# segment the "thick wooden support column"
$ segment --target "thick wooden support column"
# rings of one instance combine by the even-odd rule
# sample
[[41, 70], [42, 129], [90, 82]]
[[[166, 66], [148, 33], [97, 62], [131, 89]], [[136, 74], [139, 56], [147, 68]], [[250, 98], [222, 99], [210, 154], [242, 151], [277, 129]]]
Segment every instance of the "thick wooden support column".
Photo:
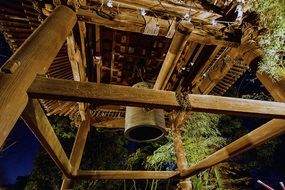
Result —
[[285, 133], [285, 120], [275, 119], [265, 124], [240, 138], [214, 153], [209, 156], [188, 169], [183, 171], [180, 175], [182, 178], [186, 178], [195, 175], [195, 174], [221, 162], [223, 162], [253, 148], [267, 141], [272, 139]]
[[28, 98], [26, 94], [26, 91], [36, 76], [36, 74], [44, 74], [47, 70], [57, 54], [76, 21], [76, 15], [72, 10], [64, 6], [59, 6], [31, 35], [5, 64], [1, 70], [6, 73], [0, 72], [0, 108], [1, 112], [0, 117], [0, 146], [2, 145], [15, 123], [27, 104]]
[[[185, 153], [185, 148], [184, 150], [182, 139], [181, 132], [180, 128], [182, 123], [185, 118], [187, 113], [186, 112], [182, 112], [178, 114], [178, 116], [172, 125], [172, 131], [174, 147], [175, 151], [176, 161], [177, 167], [180, 173], [184, 170], [188, 169], [188, 164], [187, 159]], [[183, 190], [192, 190], [192, 185], [189, 177], [180, 181], [180, 189]]]
[[39, 141], [49, 154], [56, 164], [61, 170], [64, 174], [66, 176], [67, 176], [71, 177], [72, 173], [72, 167], [57, 137], [44, 112], [41, 107], [40, 103], [36, 100], [32, 100], [30, 99], [22, 115], [24, 120], [29, 128], [35, 135]]
[[[88, 82], [81, 82], [65, 80], [42, 78], [38, 77], [30, 87], [28, 91], [29, 96], [34, 98], [53, 99], [82, 102], [90, 102], [100, 104], [113, 104], [131, 106], [156, 108], [160, 108], [168, 110], [179, 110], [181, 108], [176, 99], [175, 92], [146, 89], [142, 89], [123, 86], [104, 84], [99, 84]], [[285, 119], [285, 103], [253, 100], [234, 98], [223, 97], [208, 95], [201, 95], [189, 94], [187, 98], [191, 105], [189, 109], [193, 111], [228, 114], [244, 116], [261, 117], [276, 118]]]
[[154, 88], [156, 90], [163, 89], [170, 77], [182, 52], [184, 48], [190, 34], [193, 31], [194, 27], [191, 23], [186, 21], [181, 21], [183, 22], [180, 22], [172, 40], [172, 42], [165, 58], [162, 66], [158, 76], [155, 83]]
[[89, 179], [93, 180], [106, 179], [132, 179], [168, 179], [178, 174], [180, 172], [172, 171], [137, 171], [117, 170], [110, 171], [102, 170], [98, 170], [96, 171], [78, 171], [77, 175], [73, 178], [78, 179]]
[[[73, 171], [72, 174], [75, 175], [77, 174], [78, 169], [79, 169], [83, 153], [87, 138], [90, 127], [90, 115], [89, 111], [87, 111], [86, 118], [86, 120], [82, 121], [81, 125], [78, 129], [73, 147], [70, 157], [70, 159], [69, 159], [72, 166]], [[62, 183], [61, 190], [70, 189], [72, 186], [72, 180], [65, 177]]]

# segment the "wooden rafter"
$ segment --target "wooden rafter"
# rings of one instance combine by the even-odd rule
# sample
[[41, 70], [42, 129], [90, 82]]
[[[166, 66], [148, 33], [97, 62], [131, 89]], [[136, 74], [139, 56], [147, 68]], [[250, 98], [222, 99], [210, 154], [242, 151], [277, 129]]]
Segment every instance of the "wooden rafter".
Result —
[[[82, 58], [83, 53], [83, 50], [79, 48], [79, 47], [75, 40], [73, 32], [71, 32], [71, 33], [67, 38], [67, 47], [69, 60], [71, 64], [72, 71], [74, 80], [77, 81], [86, 81], [86, 75], [84, 62], [86, 65], [86, 57]], [[85, 120], [85, 107], [84, 103], [82, 103], [78, 102], [79, 112], [82, 120]], [[82, 35], [82, 39], [80, 40], [84, 40], [83, 34]], [[81, 26], [82, 31], [83, 30], [83, 26]], [[83, 46], [85, 47], [82, 43], [81, 46]], [[82, 60], [85, 59], [85, 61]]]
[[179, 30], [176, 31], [173, 38], [172, 42], [166, 56], [158, 76], [154, 85], [154, 89], [159, 90], [159, 89], [163, 89], [166, 85], [172, 73], [181, 54], [186, 44], [188, 38], [194, 28], [192, 24], [188, 22], [182, 22], [184, 21], [180, 22], [178, 26]]
[[[99, 16], [95, 11], [79, 9], [77, 12], [78, 18], [80, 20], [89, 23], [103, 26], [117, 30], [119, 30], [140, 33], [144, 33], [146, 26], [145, 20], [149, 20], [153, 18], [159, 26], [158, 36], [167, 36], [171, 25], [171, 22], [168, 20], [158, 18], [154, 18], [149, 16], [137, 16], [137, 14], [131, 13], [125, 13], [123, 12], [115, 16], [112, 20]], [[202, 44], [211, 44], [216, 45], [231, 46], [235, 47], [239, 46], [239, 42], [238, 42], [225, 38], [226, 34], [216, 31], [216, 32], [220, 33], [218, 38], [212, 35], [202, 35], [205, 34], [202, 27], [201, 29], [195, 28], [192, 35], [190, 35], [189, 40], [201, 43]], [[205, 26], [205, 30], [212, 30], [210, 29]]]
[[[161, 108], [169, 110], [176, 109], [181, 109], [181, 108], [176, 99], [175, 92], [146, 89], [142, 89], [123, 86], [100, 84], [84, 82], [71, 81], [55, 79], [41, 78], [37, 78], [28, 90], [28, 95], [33, 98], [59, 99], [63, 100], [85, 102], [91, 102], [99, 104], [114, 104], [144, 107]], [[196, 111], [239, 115], [243, 116], [264, 117], [285, 118], [285, 103], [281, 103], [265, 101], [252, 100], [205, 95], [200, 95], [188, 94], [187, 99], [191, 105], [191, 110]]]

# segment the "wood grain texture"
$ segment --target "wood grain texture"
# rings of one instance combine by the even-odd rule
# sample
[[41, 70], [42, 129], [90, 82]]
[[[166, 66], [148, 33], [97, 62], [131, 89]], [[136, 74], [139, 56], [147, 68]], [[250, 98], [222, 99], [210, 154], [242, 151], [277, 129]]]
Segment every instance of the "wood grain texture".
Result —
[[194, 27], [191, 23], [184, 21], [183, 21], [179, 23], [178, 28], [180, 28], [180, 30], [176, 30], [170, 46], [163, 63], [158, 76], [154, 85], [154, 89], [157, 90], [163, 89], [163, 88], [167, 83], [173, 71], [182, 52], [185, 47], [188, 38], [194, 28]]
[[[159, 26], [158, 36], [167, 36], [172, 21], [153, 17], [149, 16], [137, 16], [137, 14], [128, 12], [122, 12], [112, 19], [112, 20], [99, 16], [96, 12], [89, 10], [78, 9], [77, 13], [78, 19], [87, 23], [103, 26], [117, 30], [132, 32], [140, 33], [144, 33], [146, 25], [146, 20], [150, 20], [148, 19], [154, 18]], [[218, 37], [211, 35], [204, 35], [203, 29], [208, 30], [207, 29], [206, 26], [201, 29], [196, 27], [193, 32], [189, 37], [189, 40], [208, 45], [212, 44], [215, 45], [229, 46], [233, 47], [237, 47], [241, 44], [235, 41], [224, 38]], [[198, 26], [201, 27], [201, 24]]]
[[106, 170], [97, 170], [95, 171], [78, 171], [77, 176], [73, 177], [76, 179], [90, 179], [94, 180], [103, 179], [168, 179], [172, 177], [173, 176], [178, 174], [178, 172], [174, 171], [136, 171], [118, 170], [114, 170], [110, 171]]
[[[141, 107], [160, 108], [168, 110], [177, 110], [182, 109], [176, 100], [175, 92], [147, 89], [142, 89], [116, 85], [103, 84], [99, 84], [87, 82], [67, 81], [69, 80], [52, 79], [42, 78], [38, 77], [33, 83], [28, 90], [29, 97], [36, 98], [55, 99], [71, 101], [86, 102], [90, 102], [98, 104], [136, 106]], [[191, 111], [216, 113], [236, 115], [244, 116], [259, 117], [278, 118], [285, 119], [285, 103], [280, 103], [274, 102], [253, 100], [206, 95], [199, 95], [189, 94], [188, 99], [191, 104]]]
[[30, 99], [22, 115], [25, 122], [30, 129], [34, 134], [41, 144], [44, 147], [56, 164], [61, 170], [63, 172], [65, 176], [67, 176], [71, 177], [72, 172], [72, 168], [71, 164], [68, 159], [63, 148], [62, 147], [55, 133], [44, 112], [41, 107], [40, 103], [36, 100], [32, 100]]
[[12, 56], [6, 63], [5, 68], [12, 68], [15, 63], [18, 65], [12, 74], [0, 72], [0, 108], [1, 112], [0, 117], [0, 146], [2, 145], [22, 111], [23, 111], [27, 103], [27, 99], [26, 91], [36, 76], [36, 74], [44, 74], [47, 70], [63, 44], [69, 32], [70, 32], [76, 21], [76, 14], [70, 9], [60, 5], [31, 35]]

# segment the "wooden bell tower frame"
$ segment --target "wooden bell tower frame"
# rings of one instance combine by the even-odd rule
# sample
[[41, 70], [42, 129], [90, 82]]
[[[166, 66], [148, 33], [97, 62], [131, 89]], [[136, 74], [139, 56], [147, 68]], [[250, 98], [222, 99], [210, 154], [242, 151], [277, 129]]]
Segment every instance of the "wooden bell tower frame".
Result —
[[[53, 12], [32, 34], [5, 64], [0, 73], [0, 145], [2, 145], [19, 117], [23, 118], [31, 130], [52, 158], [64, 175], [62, 189], [69, 189], [73, 179], [165, 179], [174, 178], [186, 179], [203, 170], [240, 154], [282, 134], [285, 132], [285, 103], [271, 102], [205, 95], [189, 94], [187, 98], [191, 105], [191, 111], [218, 113], [260, 117], [276, 118], [240, 138], [202, 160], [195, 165], [189, 168], [186, 161], [180, 135], [179, 126], [184, 117], [181, 113], [175, 120], [172, 127], [175, 133], [175, 143], [178, 171], [90, 171], [80, 170], [80, 164], [90, 125], [90, 114], [86, 112], [86, 119], [80, 124], [70, 158], [68, 158], [62, 147], [37, 99], [54, 99], [78, 102], [94, 102], [131, 106], [139, 106], [154, 108], [162, 108], [168, 110], [180, 110], [181, 106], [177, 102], [174, 92], [160, 90], [166, 77], [166, 73], [172, 65], [163, 64], [162, 69], [154, 90], [146, 89], [138, 89], [129, 87], [113, 85], [45, 78], [37, 76], [45, 73], [77, 21], [77, 14], [66, 6], [59, 6]], [[256, 75], [277, 101], [285, 101], [285, 93], [278, 82], [274, 83], [268, 75], [259, 73]], [[244, 58], [248, 65], [259, 55], [248, 53]], [[181, 181], [181, 189], [192, 189], [189, 180]], [[177, 34], [175, 38], [179, 39], [182, 44], [186, 34]], [[168, 61], [175, 61], [176, 51], [167, 57]], [[242, 53], [242, 46], [238, 46], [235, 51]], [[175, 44], [178, 50], [180, 44]]]

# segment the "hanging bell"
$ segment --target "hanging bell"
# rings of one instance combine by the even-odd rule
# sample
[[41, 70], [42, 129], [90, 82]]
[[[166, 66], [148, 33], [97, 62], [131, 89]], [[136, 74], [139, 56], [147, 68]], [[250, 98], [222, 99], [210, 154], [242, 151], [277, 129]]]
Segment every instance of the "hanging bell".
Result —
[[[125, 134], [126, 138], [132, 141], [141, 142], [149, 142], [157, 140], [164, 136], [166, 134], [165, 125], [165, 121], [164, 110], [162, 109], [151, 109], [138, 107], [134, 107], [128, 106], [127, 108], [126, 106], [125, 127]], [[151, 88], [151, 84], [145, 82], [141, 82], [136, 84], [132, 87], [141, 88]]]

